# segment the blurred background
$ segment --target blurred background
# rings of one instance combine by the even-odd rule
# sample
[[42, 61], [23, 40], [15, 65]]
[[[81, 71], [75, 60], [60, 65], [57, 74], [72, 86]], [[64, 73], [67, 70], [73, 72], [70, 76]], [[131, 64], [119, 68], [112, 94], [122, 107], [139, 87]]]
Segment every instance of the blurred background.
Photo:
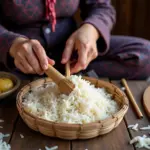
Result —
[[150, 0], [112, 0], [112, 3], [116, 10], [117, 14], [117, 22], [113, 31], [113, 34], [125, 35], [129, 35], [141, 37], [145, 38], [150, 40]]
[[[112, 32], [112, 34], [117, 35], [127, 35], [140, 37], [145, 38], [150, 40], [150, 0], [112, 0], [112, 3], [116, 10], [117, 14], [117, 21], [115, 26]], [[79, 10], [74, 17], [79, 21], [80, 19]]]

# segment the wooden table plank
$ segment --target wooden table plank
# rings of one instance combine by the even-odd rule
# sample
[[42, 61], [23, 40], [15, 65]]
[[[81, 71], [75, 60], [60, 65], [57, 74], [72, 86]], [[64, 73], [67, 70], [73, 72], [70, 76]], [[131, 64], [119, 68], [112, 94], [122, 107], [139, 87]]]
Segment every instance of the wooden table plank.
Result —
[[128, 143], [129, 139], [129, 135], [124, 122], [123, 120], [120, 125], [114, 130], [106, 135], [100, 136], [99, 137], [88, 140], [80, 140], [72, 141], [72, 150], [86, 150], [84, 149], [93, 150], [101, 150], [99, 149], [106, 150], [134, 150], [133, 146], [130, 146]]
[[[64, 140], [53, 138], [48, 137], [43, 135], [28, 128], [26, 124], [21, 120], [23, 119], [19, 119], [19, 121], [17, 123], [16, 129], [10, 144], [11, 144], [12, 150], [37, 150], [41, 149], [44, 150], [45, 145], [46, 146], [50, 147], [58, 145], [56, 146], [58, 146], [60, 150], [70, 150], [70, 141]], [[20, 135], [21, 133], [24, 137], [25, 138], [21, 138]]]
[[10, 137], [3, 139], [8, 143], [10, 141], [12, 133], [13, 133], [13, 129], [15, 124], [16, 118], [17, 120], [18, 113], [15, 107], [13, 107], [5, 106], [5, 107], [0, 105], [0, 119], [4, 120], [4, 122], [0, 123], [0, 126], [4, 128], [0, 128], [0, 132], [4, 134], [10, 134]]
[[2, 123], [0, 123], [0, 126], [4, 128], [0, 128], [0, 132], [4, 134], [10, 134], [10, 137], [3, 139], [8, 143], [10, 143], [14, 130], [18, 116], [18, 112], [16, 108], [16, 95], [18, 91], [21, 87], [27, 83], [27, 81], [23, 82], [21, 84], [20, 88], [15, 92], [11, 95], [0, 101], [0, 119], [4, 120], [4, 122]]
[[[144, 81], [129, 81], [128, 84], [133, 94], [135, 99], [136, 99], [137, 103], [141, 110], [144, 116], [144, 118], [142, 119], [137, 119], [137, 117], [134, 112], [132, 105], [131, 106], [127, 114], [125, 120], [126, 118], [127, 124], [131, 124], [138, 123], [139, 125], [139, 126], [143, 127], [141, 126], [146, 126], [150, 123], [146, 114], [142, 103], [144, 90], [145, 90], [148, 85], [149, 84]], [[143, 131], [138, 133], [139, 132], [135, 132], [131, 131], [132, 135], [133, 136], [142, 135], [148, 133], [148, 131], [144, 131], [146, 132]]]
[[[97, 137], [93, 139], [87, 140], [80, 140], [72, 141], [72, 150], [86, 150], [84, 149], [93, 150], [101, 150], [99, 149], [106, 150], [134, 150], [134, 147], [128, 144], [128, 143], [130, 140], [129, 134], [125, 124], [124, 119], [119, 126], [116, 129], [109, 133], [105, 135]], [[101, 79], [107, 81], [108, 81], [108, 79], [104, 78], [106, 79]]]
[[[139, 125], [139, 127], [141, 127], [149, 125], [149, 123], [150, 123], [148, 118], [145, 112], [144, 108], [142, 104], [143, 96], [144, 91], [148, 85], [149, 84], [145, 81], [129, 81], [127, 82], [130, 89], [133, 94], [134, 97], [144, 116], [144, 118], [142, 119], [138, 119], [132, 106], [132, 105], [131, 103], [128, 111], [125, 117], [125, 119], [127, 126], [133, 124], [138, 123]], [[136, 132], [131, 130], [129, 130], [131, 137], [132, 138], [139, 135], [142, 136], [143, 134], [147, 134], [146, 135], [150, 132], [148, 131], [140, 131]], [[119, 86], [121, 86], [119, 81], [113, 81], [113, 83]], [[143, 150], [145, 149], [140, 149]]]

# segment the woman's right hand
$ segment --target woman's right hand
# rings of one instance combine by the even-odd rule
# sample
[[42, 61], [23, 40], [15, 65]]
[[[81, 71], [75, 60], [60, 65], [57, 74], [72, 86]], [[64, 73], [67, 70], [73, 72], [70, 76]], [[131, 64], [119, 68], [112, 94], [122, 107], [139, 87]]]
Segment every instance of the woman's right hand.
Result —
[[48, 58], [44, 49], [38, 40], [31, 40], [23, 38], [17, 38], [13, 43], [11, 47], [9, 52], [10, 54], [14, 59], [14, 63], [16, 67], [24, 73], [27, 74], [37, 74], [42, 75], [47, 68], [48, 68], [48, 64], [54, 65], [55, 61], [49, 58]]

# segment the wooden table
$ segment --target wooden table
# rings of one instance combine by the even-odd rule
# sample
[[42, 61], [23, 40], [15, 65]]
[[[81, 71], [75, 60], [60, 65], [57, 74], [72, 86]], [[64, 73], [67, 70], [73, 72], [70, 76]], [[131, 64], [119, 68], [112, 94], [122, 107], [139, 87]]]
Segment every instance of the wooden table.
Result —
[[[6, 142], [10, 143], [12, 150], [37, 150], [41, 149], [44, 150], [45, 145], [46, 146], [51, 147], [57, 145], [59, 150], [86, 150], [84, 149], [93, 150], [136, 150], [136, 149], [133, 145], [129, 145], [129, 142], [132, 137], [139, 135], [147, 134], [149, 132], [137, 132], [131, 131], [127, 129], [127, 126], [131, 124], [139, 123], [139, 126], [147, 126], [149, 123], [148, 117], [146, 115], [142, 105], [142, 96], [145, 89], [148, 85], [149, 84], [145, 81], [128, 81], [129, 86], [134, 96], [144, 115], [144, 118], [139, 120], [135, 114], [131, 105], [126, 115], [120, 125], [114, 130], [108, 134], [92, 139], [88, 140], [79, 140], [71, 141], [52, 138], [44, 136], [41, 134], [33, 131], [27, 127], [20, 117], [16, 108], [15, 103], [16, 98], [16, 94], [15, 92], [12, 96], [5, 99], [0, 103], [0, 119], [2, 119], [6, 122], [0, 124], [4, 128], [0, 128], [0, 132], [4, 133], [4, 134], [8, 133], [11, 135], [9, 138], [5, 138]], [[114, 81], [106, 79], [105, 79], [120, 87], [121, 87], [120, 81]], [[24, 80], [23, 79], [21, 87], [22, 86], [26, 84], [32, 80]], [[25, 137], [23, 138], [19, 137], [21, 133]]]

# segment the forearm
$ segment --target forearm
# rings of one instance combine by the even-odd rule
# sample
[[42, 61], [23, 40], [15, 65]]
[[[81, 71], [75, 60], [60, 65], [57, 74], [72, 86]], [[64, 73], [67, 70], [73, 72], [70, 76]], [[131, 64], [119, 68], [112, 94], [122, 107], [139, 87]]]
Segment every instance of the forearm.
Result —
[[90, 1], [90, 0], [87, 2], [87, 0], [81, 1], [81, 5], [80, 3], [81, 9], [81, 15], [83, 19], [83, 24], [90, 24], [97, 29], [101, 38], [101, 42], [102, 40], [105, 45], [104, 51], [107, 51], [109, 47], [110, 37], [110, 33], [114, 24], [116, 20], [116, 14], [114, 9], [111, 4], [110, 0], [104, 0], [103, 2], [100, 0], [94, 0]]
[[[92, 34], [93, 40], [96, 41], [100, 38], [100, 33], [97, 29], [97, 27], [96, 29], [93, 25], [86, 23], [85, 24], [81, 24], [83, 25], [79, 28], [84, 32], [89, 32], [87, 33]], [[89, 36], [90, 36], [90, 35], [89, 34]]]

